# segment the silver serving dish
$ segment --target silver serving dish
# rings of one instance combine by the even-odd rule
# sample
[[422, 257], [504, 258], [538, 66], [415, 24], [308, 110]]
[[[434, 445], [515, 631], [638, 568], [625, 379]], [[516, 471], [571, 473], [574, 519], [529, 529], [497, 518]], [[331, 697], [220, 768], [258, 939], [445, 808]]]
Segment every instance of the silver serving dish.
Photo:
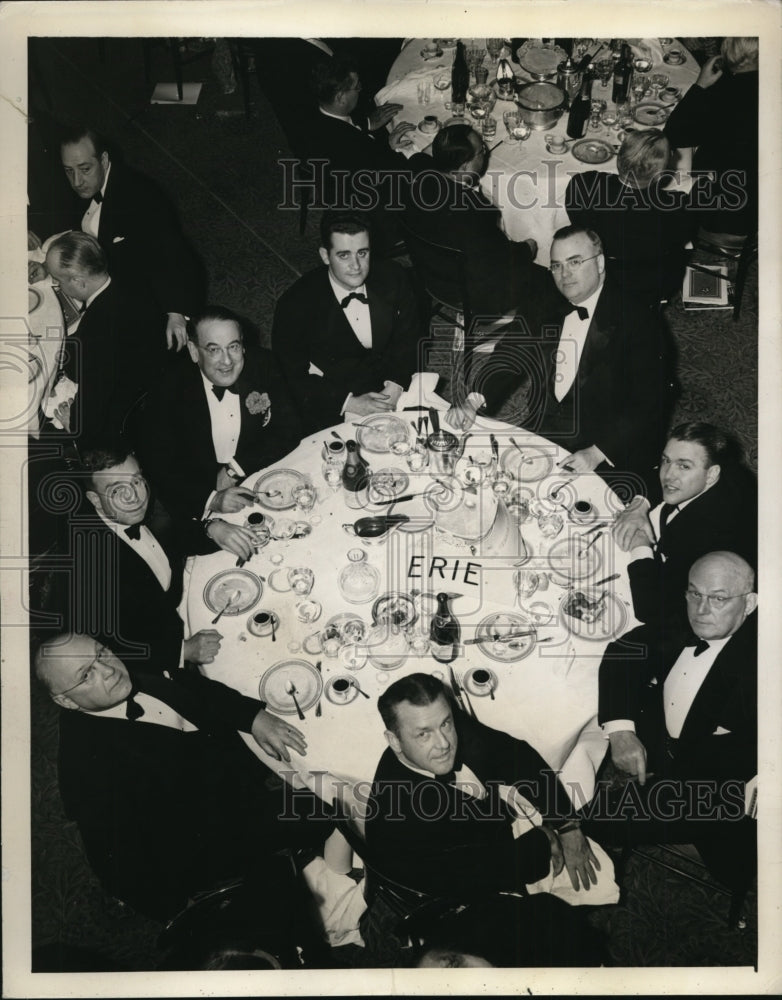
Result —
[[552, 128], [559, 120], [567, 106], [567, 97], [563, 90], [551, 82], [535, 82], [526, 85], [521, 88], [516, 96], [516, 101], [522, 118], [533, 130], [546, 130]]

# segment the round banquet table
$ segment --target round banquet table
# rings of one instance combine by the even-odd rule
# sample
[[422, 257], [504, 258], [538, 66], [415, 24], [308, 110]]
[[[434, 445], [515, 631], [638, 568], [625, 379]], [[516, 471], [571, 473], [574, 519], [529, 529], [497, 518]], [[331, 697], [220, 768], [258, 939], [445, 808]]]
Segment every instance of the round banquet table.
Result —
[[[553, 134], [566, 139], [567, 111], [551, 129], [533, 130], [528, 140], [509, 145], [502, 117], [504, 111], [517, 109], [514, 101], [498, 99], [491, 114], [497, 121], [496, 137], [487, 140], [491, 153], [488, 169], [481, 181], [483, 191], [501, 211], [503, 228], [508, 238], [516, 242], [532, 237], [538, 244], [536, 263], [548, 267], [550, 247], [555, 230], [570, 223], [564, 205], [565, 190], [572, 174], [592, 169], [607, 172], [616, 172], [617, 130], [601, 124], [598, 130], [587, 129], [585, 139], [606, 140], [614, 149], [614, 155], [602, 163], [584, 163], [572, 155], [573, 140], [568, 140], [568, 149], [561, 154], [548, 153], [544, 135]], [[378, 104], [389, 102], [404, 105], [389, 127], [404, 121], [418, 125], [425, 115], [435, 115], [442, 124], [452, 116], [444, 103], [450, 100], [450, 88], [441, 93], [433, 85], [434, 78], [450, 70], [456, 48], [442, 48], [442, 57], [424, 59], [422, 47], [432, 39], [413, 39], [405, 45], [389, 71], [387, 85], [375, 96]], [[677, 66], [662, 62], [663, 51], [658, 39], [645, 39], [644, 43], [652, 50], [653, 66], [649, 74], [664, 73], [669, 76], [669, 86], [679, 87], [683, 94], [697, 79], [699, 67], [694, 58], [678, 40], [665, 48], [678, 48], [685, 56], [685, 62]], [[409, 156], [429, 146], [433, 137], [417, 128], [408, 133], [412, 145], [401, 150]], [[432, 81], [430, 104], [422, 105], [417, 102], [417, 83], [427, 79]], [[593, 84], [592, 98], [606, 100], [611, 109], [612, 80], [604, 89], [597, 78]], [[510, 63], [516, 75], [529, 83], [533, 80], [517, 63]], [[485, 39], [463, 39], [466, 46], [484, 46]], [[489, 83], [496, 68], [487, 55], [483, 65], [489, 68]], [[480, 131], [480, 126], [466, 112], [463, 120]], [[686, 174], [676, 186], [689, 187], [692, 179]], [[685, 154], [678, 165], [685, 171], [690, 164]], [[605, 44], [601, 57], [609, 55], [608, 40], [603, 40]], [[596, 42], [589, 51], [597, 53]]]
[[[336, 791], [331, 779], [353, 786], [370, 782], [386, 744], [376, 701], [389, 682], [414, 671], [440, 674], [447, 685], [450, 670], [426, 652], [418, 656], [410, 649], [398, 669], [383, 670], [370, 663], [351, 673], [338, 658], [300, 647], [317, 648], [319, 634], [332, 616], [347, 611], [371, 627], [374, 599], [351, 605], [342, 596], [336, 580], [351, 548], [362, 547], [380, 576], [377, 594], [398, 593], [414, 595], [417, 608], [425, 611], [419, 624], [427, 634], [433, 595], [442, 590], [457, 595], [451, 605], [461, 625], [463, 645], [451, 666], [462, 685], [470, 668], [489, 668], [497, 678], [494, 699], [487, 691], [470, 694], [469, 704], [480, 721], [530, 742], [566, 782], [574, 783], [573, 801], [588, 801], [594, 793], [594, 777], [608, 746], [596, 722], [599, 660], [608, 640], [634, 625], [626, 569], [628, 555], [615, 548], [609, 528], [593, 530], [582, 543], [577, 536], [612, 519], [621, 502], [594, 473], [576, 476], [556, 469], [566, 453], [537, 436], [484, 417], [476, 423], [458, 469], [491, 457], [490, 429], [495, 431], [501, 465], [517, 477], [516, 483], [538, 512], [559, 512], [565, 524], [556, 539], [544, 537], [535, 518], [520, 526], [496, 500], [489, 482], [476, 488], [468, 502], [479, 506], [492, 530], [480, 541], [467, 541], [453, 533], [447, 513], [437, 512], [438, 525], [432, 525], [432, 501], [422, 496], [393, 508], [412, 518], [380, 544], [363, 545], [342, 526], [384, 508], [348, 509], [341, 488], [334, 494], [320, 476], [323, 442], [333, 439], [326, 430], [308, 439], [272, 469], [303, 472], [317, 488], [318, 500], [310, 515], [258, 505], [225, 518], [242, 522], [250, 510], [262, 510], [273, 518], [311, 519], [313, 527], [309, 536], [269, 542], [243, 568], [263, 579], [260, 599], [237, 614], [227, 613], [213, 626], [214, 611], [205, 604], [205, 591], [217, 572], [236, 569], [237, 557], [223, 551], [190, 559], [182, 608], [188, 634], [216, 626], [224, 637], [216, 660], [200, 669], [208, 676], [257, 698], [264, 673], [285, 659], [321, 662], [324, 685], [337, 676], [353, 677], [365, 693], [342, 705], [321, 697], [322, 716], [316, 716], [315, 705], [305, 710], [305, 722], [297, 719], [293, 703], [283, 705], [291, 722], [305, 732], [309, 751], [304, 759], [292, 752], [292, 764], [279, 763], [264, 755], [247, 736], [247, 743], [270, 768], [330, 800]], [[537, 622], [537, 642], [524, 658], [508, 662], [488, 656], [481, 644], [466, 643], [486, 616], [498, 612], [521, 614], [523, 621]], [[574, 575], [579, 589], [593, 583], [607, 592], [603, 624], [589, 625], [564, 615], [561, 609]], [[323, 606], [319, 620], [305, 626], [296, 617], [300, 598], [287, 589], [287, 568], [306, 566], [315, 571], [312, 598]], [[518, 564], [545, 577], [547, 587], [517, 606], [513, 572]], [[274, 640], [249, 633], [247, 623], [261, 608], [280, 617]], [[405, 459], [385, 452], [364, 452], [373, 472], [389, 468], [406, 470]], [[596, 519], [589, 525], [575, 525], [567, 513], [577, 499], [592, 501]], [[426, 470], [410, 476], [405, 493], [441, 489]], [[593, 537], [584, 568], [562, 556], [562, 546], [578, 545], [579, 553]], [[345, 440], [360, 432], [347, 423], [335, 429]], [[411, 420], [417, 412], [398, 413], [413, 439]], [[244, 481], [251, 488], [269, 469]], [[511, 435], [526, 455], [509, 442]]]

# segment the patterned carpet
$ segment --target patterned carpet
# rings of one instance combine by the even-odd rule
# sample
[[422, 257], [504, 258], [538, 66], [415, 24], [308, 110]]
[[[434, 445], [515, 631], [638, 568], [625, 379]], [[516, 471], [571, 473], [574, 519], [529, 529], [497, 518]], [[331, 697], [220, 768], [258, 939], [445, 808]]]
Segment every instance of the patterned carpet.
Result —
[[[284, 138], [265, 100], [252, 80], [252, 116], [245, 120], [240, 93], [224, 94], [208, 52], [186, 66], [186, 78], [205, 81], [196, 107], [150, 106], [144, 80], [140, 41], [109, 38], [103, 59], [96, 39], [56, 39], [39, 43], [40, 78], [32, 83], [32, 98], [39, 103], [47, 89], [55, 117], [85, 120], [117, 141], [130, 164], [156, 178], [176, 199], [185, 230], [205, 260], [211, 300], [232, 307], [256, 325], [261, 342], [268, 345], [274, 302], [299, 274], [317, 264], [317, 213], [313, 213], [303, 238], [298, 235], [298, 212], [277, 210], [282, 190], [277, 157], [287, 153]], [[127, 911], [105, 897], [86, 865], [76, 829], [63, 818], [56, 777], [56, 709], [36, 686], [32, 700], [33, 941], [38, 970], [111, 969], [136, 970], [156, 968], [161, 958], [155, 944], [160, 925]], [[638, 857], [632, 857], [625, 878], [626, 898], [622, 905], [595, 911], [591, 919], [606, 932], [611, 963], [620, 966], [755, 965], [757, 950], [756, 898], [749, 896], [747, 930], [733, 933], [724, 926], [729, 899], [717, 889], [699, 887]], [[675, 417], [710, 419], [734, 430], [753, 469], [757, 462], [757, 266], [752, 266], [738, 323], [727, 313], [684, 313], [677, 296], [664, 310], [678, 348], [681, 391]], [[373, 912], [366, 950], [347, 948], [337, 961], [344, 965], [389, 966], [400, 960], [389, 933], [389, 915]], [[153, 79], [172, 78], [162, 46], [153, 61]], [[450, 355], [445, 337], [435, 362], [445, 375]]]

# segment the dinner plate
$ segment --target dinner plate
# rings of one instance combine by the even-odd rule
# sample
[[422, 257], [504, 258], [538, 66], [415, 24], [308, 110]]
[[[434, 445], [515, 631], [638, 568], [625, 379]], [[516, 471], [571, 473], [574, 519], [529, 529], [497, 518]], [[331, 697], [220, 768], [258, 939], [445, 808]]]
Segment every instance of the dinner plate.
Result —
[[282, 715], [296, 715], [297, 711], [292, 696], [286, 689], [287, 683], [292, 682], [295, 688], [296, 698], [303, 712], [314, 706], [323, 692], [323, 683], [321, 675], [310, 663], [302, 660], [291, 659], [278, 662], [271, 667], [262, 675], [259, 686], [259, 696], [273, 712]]
[[[290, 469], [273, 469], [261, 475], [254, 485], [256, 503], [271, 510], [287, 510], [296, 506], [292, 495], [294, 487], [308, 483], [306, 476], [296, 470]], [[279, 491], [279, 496], [268, 497], [260, 495], [259, 491], [271, 492]]]
[[[577, 604], [579, 593], [594, 603], [600, 598], [600, 592], [576, 590], [564, 596], [560, 604], [559, 615], [561, 623], [572, 635], [585, 639], [599, 641], [614, 639], [623, 634], [626, 629], [628, 618], [628, 612], [623, 602], [612, 593], [607, 593], [600, 606], [593, 608]], [[579, 610], [584, 617], [578, 617]]]
[[28, 314], [32, 314], [41, 304], [43, 300], [42, 294], [36, 289], [28, 287]]
[[[352, 703], [359, 695], [358, 689], [348, 676], [330, 678], [327, 682], [325, 687], [324, 694], [327, 700], [333, 704], [341, 706]], [[334, 693], [333, 686], [337, 680], [344, 680], [350, 682], [347, 690], [342, 694]]]
[[683, 65], [686, 61], [686, 56], [680, 49], [672, 49], [663, 56], [663, 61], [667, 64], [676, 66]]
[[553, 453], [536, 446], [521, 445], [521, 451], [513, 446], [508, 447], [501, 457], [501, 464], [502, 468], [520, 482], [534, 482], [542, 479], [549, 475], [554, 463]]
[[235, 590], [240, 592], [238, 597], [224, 613], [226, 617], [236, 616], [245, 612], [254, 606], [260, 598], [263, 588], [261, 580], [250, 571], [238, 567], [219, 572], [208, 581], [204, 589], [203, 596], [204, 603], [213, 613], [222, 612]]
[[291, 591], [291, 587], [288, 578], [288, 569], [284, 567], [276, 567], [269, 575], [267, 581], [272, 590], [278, 593], [286, 593]]
[[[485, 655], [499, 662], [514, 662], [524, 658], [530, 654], [536, 643], [534, 629], [522, 615], [512, 612], [497, 612], [488, 616], [481, 621], [476, 629], [475, 638], [479, 640], [476, 644]], [[502, 637], [520, 632], [530, 632], [534, 634], [503, 642], [497, 642], [494, 636]]]
[[395, 441], [409, 440], [407, 424], [393, 414], [385, 414], [379, 413], [368, 416], [357, 429], [356, 439], [361, 448], [370, 453], [381, 453], [388, 452]]
[[[496, 674], [490, 668], [484, 667], [473, 667], [464, 674], [463, 681], [465, 687], [470, 695], [477, 697], [489, 697], [493, 691], [496, 691], [498, 686], [498, 679]], [[474, 673], [482, 671], [489, 675], [488, 683], [481, 685], [477, 684], [474, 678]]]
[[661, 125], [667, 120], [668, 112], [662, 105], [652, 102], [647, 102], [639, 104], [634, 113], [634, 120], [640, 124], [651, 126]]
[[601, 566], [603, 561], [602, 553], [596, 542], [588, 547], [590, 539], [583, 539], [580, 534], [561, 539], [555, 542], [549, 550], [548, 555], [549, 566], [556, 577], [567, 583], [575, 583], [587, 580], [594, 576]]
[[43, 370], [43, 365], [41, 359], [36, 355], [28, 353], [28, 377], [27, 381], [28, 385], [34, 382], [39, 375]]
[[575, 158], [582, 162], [592, 164], [598, 164], [605, 163], [615, 155], [613, 146], [604, 140], [598, 139], [585, 138], [574, 143], [570, 151]]
[[551, 76], [557, 73], [558, 65], [567, 59], [567, 54], [560, 46], [544, 47], [541, 39], [528, 39], [517, 51], [517, 57], [522, 69], [534, 77]]
[[433, 50], [422, 49], [420, 53], [424, 60], [428, 60], [436, 58], [440, 58], [443, 54], [442, 48], [432, 49]]
[[391, 467], [381, 469], [376, 472], [372, 472], [368, 489], [367, 497], [370, 503], [377, 503], [381, 501], [387, 501], [403, 495], [407, 490], [409, 483], [409, 476], [400, 469]]
[[414, 623], [419, 616], [413, 599], [405, 593], [392, 592], [380, 596], [375, 602], [372, 608], [372, 616], [374, 624], [389, 624], [404, 628]]

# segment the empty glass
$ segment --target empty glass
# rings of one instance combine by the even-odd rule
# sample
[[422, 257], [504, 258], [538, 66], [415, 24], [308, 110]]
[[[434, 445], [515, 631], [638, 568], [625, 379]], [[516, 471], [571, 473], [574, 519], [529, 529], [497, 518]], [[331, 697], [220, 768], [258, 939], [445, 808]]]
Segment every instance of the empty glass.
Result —
[[513, 134], [514, 130], [518, 125], [521, 117], [517, 111], [505, 111], [503, 114], [503, 121], [508, 134], [508, 143], [511, 145], [517, 144], [518, 140]]
[[344, 464], [344, 460], [337, 457], [329, 457], [322, 465], [322, 474], [326, 483], [332, 491], [336, 493], [341, 488], [342, 480], [342, 473]]
[[491, 59], [496, 62], [504, 43], [504, 38], [486, 38], [486, 49]]
[[311, 592], [314, 582], [314, 574], [312, 570], [306, 567], [295, 567], [289, 569], [287, 573], [287, 579], [292, 591], [299, 596], [307, 596]]
[[601, 59], [595, 64], [602, 88], [607, 88], [612, 80], [614, 69], [614, 61], [611, 57]]
[[307, 514], [313, 510], [317, 497], [317, 493], [312, 483], [306, 482], [295, 487], [291, 492], [291, 496], [294, 501], [296, 509], [302, 513]]
[[491, 115], [487, 115], [483, 122], [482, 130], [484, 138], [490, 140], [494, 138], [496, 134], [497, 123], [497, 119]]

